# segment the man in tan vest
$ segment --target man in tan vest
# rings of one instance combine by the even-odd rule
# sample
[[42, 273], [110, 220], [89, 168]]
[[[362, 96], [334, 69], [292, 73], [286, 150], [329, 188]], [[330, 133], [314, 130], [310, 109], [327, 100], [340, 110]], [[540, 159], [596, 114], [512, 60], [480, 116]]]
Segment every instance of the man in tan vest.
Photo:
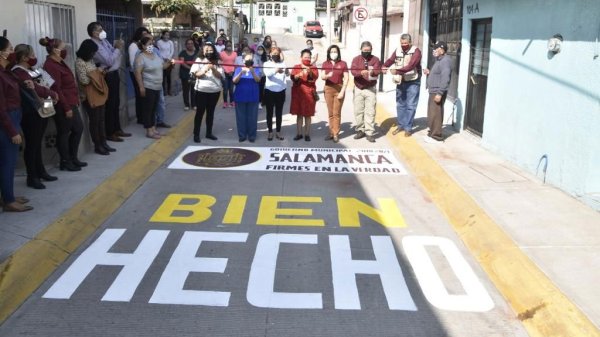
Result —
[[393, 81], [396, 83], [397, 87], [396, 91], [397, 127], [392, 134], [395, 135], [404, 130], [404, 134], [407, 138], [412, 135], [412, 130], [414, 118], [419, 98], [421, 76], [422, 72], [421, 63], [421, 59], [422, 55], [420, 49], [412, 45], [412, 40], [410, 34], [402, 34], [400, 38], [400, 49], [396, 49], [392, 55], [384, 62], [384, 69], [388, 68], [393, 77]]

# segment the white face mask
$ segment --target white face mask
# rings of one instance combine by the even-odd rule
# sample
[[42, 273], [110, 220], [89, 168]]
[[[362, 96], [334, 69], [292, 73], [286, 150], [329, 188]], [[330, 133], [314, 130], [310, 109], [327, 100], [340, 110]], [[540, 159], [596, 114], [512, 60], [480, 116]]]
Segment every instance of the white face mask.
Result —
[[148, 45], [145, 49], [147, 52], [152, 53], [153, 51], [153, 47], [152, 45]]
[[103, 31], [99, 33], [99, 39], [101, 40], [105, 40], [107, 38], [107, 34], [103, 29]]
[[332, 60], [337, 60], [338, 58], [338, 54], [336, 53], [330, 53], [330, 56]]
[[256, 52], [258, 53], [257, 54], [262, 56], [264, 53], [264, 51], [260, 50]]

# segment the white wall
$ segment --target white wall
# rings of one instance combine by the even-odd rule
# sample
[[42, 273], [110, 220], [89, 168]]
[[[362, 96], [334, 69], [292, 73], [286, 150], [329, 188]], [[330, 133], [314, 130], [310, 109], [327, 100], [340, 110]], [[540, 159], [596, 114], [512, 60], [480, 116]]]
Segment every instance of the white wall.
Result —
[[[592, 195], [600, 196], [600, 138], [598, 134], [600, 123], [600, 24], [597, 17], [600, 12], [600, 0], [580, 0], [576, 2], [567, 2], [560, 0], [547, 0], [543, 2], [530, 0], [510, 0], [506, 1], [481, 0], [464, 5], [462, 48], [458, 90], [459, 102], [456, 120], [458, 127], [462, 129], [467, 102], [467, 92], [470, 51], [470, 38], [473, 19], [492, 18], [492, 39], [482, 144], [542, 178], [543, 160], [538, 172], [538, 166], [543, 155], [548, 158], [546, 181], [574, 195], [585, 199]], [[558, 32], [564, 36], [563, 50], [555, 55], [547, 51], [547, 40]], [[420, 110], [426, 108], [426, 102], [420, 101]], [[591, 204], [600, 210], [600, 204]], [[426, 31], [424, 40], [428, 41]], [[477, 8], [468, 6], [477, 4]]]
[[[27, 40], [27, 28], [25, 20], [25, 1], [9, 0], [11, 1], [2, 1], [2, 9], [0, 12], [0, 30], [7, 29], [9, 39], [14, 46], [20, 43], [25, 43]], [[58, 4], [70, 5], [75, 7], [75, 32], [77, 41], [71, 41], [77, 47], [82, 41], [88, 37], [86, 28], [89, 23], [96, 20], [96, 5], [95, 0], [52, 0], [51, 3]]]

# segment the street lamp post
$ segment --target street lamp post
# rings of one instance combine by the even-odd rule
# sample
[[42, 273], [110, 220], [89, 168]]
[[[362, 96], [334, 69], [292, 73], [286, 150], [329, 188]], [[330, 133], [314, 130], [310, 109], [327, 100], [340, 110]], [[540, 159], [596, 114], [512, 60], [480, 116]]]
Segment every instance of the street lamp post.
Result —
[[[385, 59], [385, 49], [386, 39], [387, 31], [386, 33], [387, 23], [387, 0], [383, 0], [382, 11], [382, 23], [381, 50], [381, 58], [382, 64]], [[380, 73], [379, 80], [379, 92], [383, 92], [383, 73]]]

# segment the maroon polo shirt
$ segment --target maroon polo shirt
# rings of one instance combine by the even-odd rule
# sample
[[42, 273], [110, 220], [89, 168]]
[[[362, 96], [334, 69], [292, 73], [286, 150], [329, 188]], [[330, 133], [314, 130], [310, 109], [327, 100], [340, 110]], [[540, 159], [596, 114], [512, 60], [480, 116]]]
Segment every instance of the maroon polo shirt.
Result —
[[56, 104], [64, 111], [70, 111], [74, 107], [79, 105], [78, 90], [74, 75], [70, 68], [62, 61], [58, 62], [48, 56], [43, 67], [46, 72], [50, 75], [55, 82], [50, 89], [57, 93], [59, 97], [59, 102]]
[[322, 64], [322, 69], [327, 73], [333, 72], [333, 76], [326, 80], [326, 85], [338, 85], [343, 84], [343, 79], [344, 73], [348, 72], [347, 62], [341, 60], [334, 63], [333, 61], [327, 61]]
[[0, 127], [12, 138], [18, 134], [17, 130], [13, 126], [8, 112], [21, 108], [21, 101], [19, 84], [13, 74], [7, 69], [0, 66]]
[[356, 87], [360, 89], [364, 89], [376, 86], [377, 80], [370, 80], [366, 77], [362, 76], [361, 71], [366, 70], [368, 66], [372, 66], [374, 70], [370, 73], [371, 77], [376, 77], [380, 75], [381, 69], [381, 63], [379, 59], [375, 56], [371, 55], [368, 59], [363, 58], [363, 56], [359, 55], [352, 60], [351, 67], [351, 73], [354, 77], [354, 82]]

